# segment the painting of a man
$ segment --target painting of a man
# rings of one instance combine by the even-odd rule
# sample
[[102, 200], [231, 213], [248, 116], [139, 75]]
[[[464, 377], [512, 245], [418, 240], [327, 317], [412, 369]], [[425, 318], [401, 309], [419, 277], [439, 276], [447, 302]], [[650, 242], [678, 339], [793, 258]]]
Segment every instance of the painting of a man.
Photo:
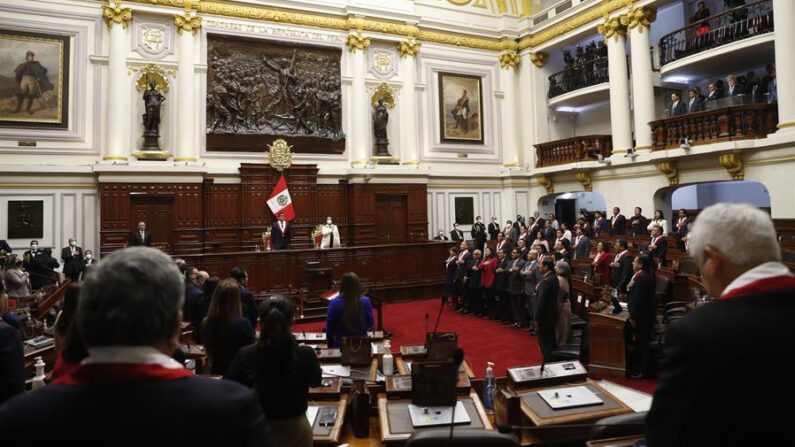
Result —
[[457, 101], [455, 109], [454, 108], [453, 113], [456, 123], [456, 128], [461, 129], [462, 132], [466, 133], [469, 129], [468, 121], [469, 117], [469, 99], [467, 96], [467, 90], [464, 89], [461, 96]]
[[445, 73], [439, 73], [440, 132], [441, 142], [450, 143], [483, 144], [484, 139], [482, 119], [483, 113], [481, 82], [481, 76]]
[[31, 107], [34, 99], [41, 97], [44, 92], [51, 90], [55, 87], [49, 80], [47, 76], [47, 69], [42, 66], [40, 62], [35, 60], [35, 55], [32, 51], [28, 50], [25, 56], [25, 61], [19, 64], [14, 71], [15, 73], [15, 80], [19, 90], [17, 94], [17, 102], [16, 107], [13, 113], [19, 113], [26, 98], [27, 100], [27, 105], [25, 109], [26, 113], [33, 114]]

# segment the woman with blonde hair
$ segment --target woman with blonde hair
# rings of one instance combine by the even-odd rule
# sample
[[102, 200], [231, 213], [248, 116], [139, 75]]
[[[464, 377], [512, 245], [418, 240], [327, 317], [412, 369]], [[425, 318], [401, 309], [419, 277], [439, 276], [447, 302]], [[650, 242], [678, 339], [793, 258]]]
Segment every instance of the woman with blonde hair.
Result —
[[255, 342], [255, 334], [252, 326], [248, 319], [242, 316], [239, 284], [233, 279], [229, 278], [221, 281], [216, 288], [210, 303], [207, 316], [203, 320], [200, 328], [201, 338], [211, 362], [211, 374], [224, 375], [236, 354], [244, 346], [249, 345]]

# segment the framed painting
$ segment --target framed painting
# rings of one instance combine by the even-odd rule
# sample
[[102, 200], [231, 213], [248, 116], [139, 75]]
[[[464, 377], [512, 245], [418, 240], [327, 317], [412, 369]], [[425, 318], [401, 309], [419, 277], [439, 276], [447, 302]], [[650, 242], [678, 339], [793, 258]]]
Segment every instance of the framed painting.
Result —
[[438, 81], [441, 143], [483, 144], [484, 140], [483, 124], [482, 77], [470, 75], [438, 72]]
[[9, 239], [21, 239], [42, 238], [44, 233], [43, 222], [43, 205], [44, 201], [14, 201], [10, 200], [8, 203], [8, 219], [7, 226]]
[[472, 225], [474, 222], [474, 199], [471, 197], [455, 197], [454, 202], [454, 207], [455, 221], [461, 225]]
[[70, 36], [0, 29], [0, 127], [68, 129], [68, 86]]

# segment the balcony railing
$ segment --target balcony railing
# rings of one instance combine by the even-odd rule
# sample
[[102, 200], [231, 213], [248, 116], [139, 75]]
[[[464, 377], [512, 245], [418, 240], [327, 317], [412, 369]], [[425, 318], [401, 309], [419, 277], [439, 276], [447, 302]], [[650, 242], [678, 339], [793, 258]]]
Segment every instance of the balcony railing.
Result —
[[699, 112], [649, 122], [654, 140], [654, 150], [678, 148], [686, 141], [690, 145], [708, 144], [717, 142], [764, 138], [769, 134], [775, 132], [778, 121], [778, 113], [777, 104], [749, 104], [733, 106]]
[[541, 167], [565, 164], [577, 162], [598, 160], [600, 155], [604, 158], [609, 157], [612, 152], [612, 137], [609, 135], [590, 135], [569, 138], [535, 145], [536, 151], [536, 166]]
[[659, 44], [660, 52], [660, 65], [665, 65], [679, 59], [740, 40], [770, 32], [774, 30], [772, 0], [765, 0], [745, 5], [714, 15], [673, 32], [662, 37]]
[[608, 57], [603, 57], [580, 63], [569, 68], [553, 74], [549, 78], [549, 83], [548, 98], [553, 98], [582, 88], [607, 82], [609, 81], [608, 72]]

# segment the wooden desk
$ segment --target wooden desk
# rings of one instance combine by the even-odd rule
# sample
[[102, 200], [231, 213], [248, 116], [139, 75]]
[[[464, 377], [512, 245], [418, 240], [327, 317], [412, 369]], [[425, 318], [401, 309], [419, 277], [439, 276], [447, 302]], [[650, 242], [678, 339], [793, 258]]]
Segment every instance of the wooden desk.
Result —
[[610, 313], [611, 306], [602, 311], [591, 311], [589, 315], [588, 328], [588, 336], [590, 359], [588, 367], [589, 372], [601, 376], [616, 376], [625, 377], [627, 365], [626, 345], [624, 333], [629, 315], [627, 311], [623, 311], [619, 314], [614, 315]]
[[310, 401], [308, 405], [321, 407], [328, 406], [333, 406], [337, 408], [337, 416], [333, 426], [327, 427], [319, 425], [319, 417], [315, 419], [314, 423], [312, 427], [313, 433], [313, 439], [315, 444], [330, 444], [335, 445], [339, 444], [343, 431], [348, 400], [348, 396], [343, 396], [337, 401]]
[[[415, 429], [412, 425], [407, 406], [412, 402], [408, 399], [388, 400], [385, 394], [381, 392], [378, 396], [378, 408], [381, 442], [386, 443], [405, 442], [414, 431], [427, 429], [423, 428]], [[493, 427], [477, 394], [472, 390], [468, 396], [459, 396], [459, 400], [463, 403], [471, 420], [470, 424], [462, 424], [455, 427], [493, 430]]]
[[645, 439], [643, 436], [627, 436], [629, 437], [612, 438], [608, 439], [588, 441], [586, 444], [586, 447], [634, 447], [636, 442]]

